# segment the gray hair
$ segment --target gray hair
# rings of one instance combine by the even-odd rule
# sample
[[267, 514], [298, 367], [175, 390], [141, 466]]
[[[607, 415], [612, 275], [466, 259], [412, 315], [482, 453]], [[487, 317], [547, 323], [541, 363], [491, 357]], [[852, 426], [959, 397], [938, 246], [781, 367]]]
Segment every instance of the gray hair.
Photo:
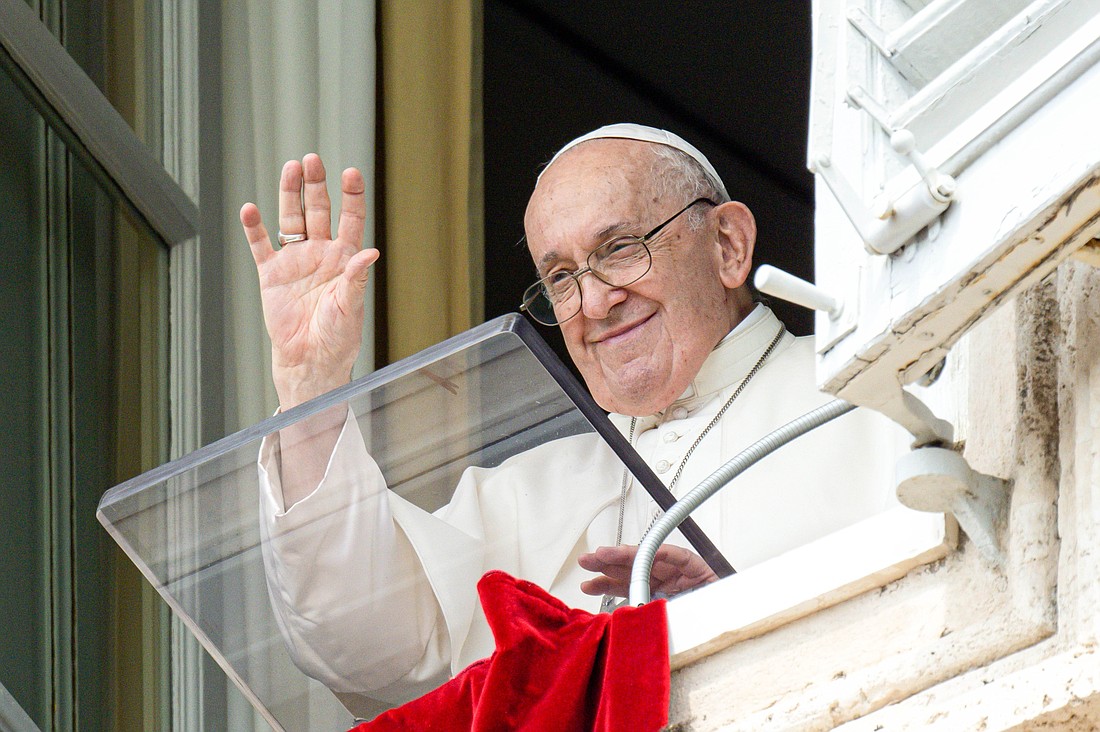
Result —
[[[673, 197], [684, 200], [682, 205], [698, 198], [707, 198], [719, 204], [730, 200], [723, 186], [719, 185], [705, 169], [691, 156], [680, 150], [664, 144], [652, 144], [653, 164], [650, 174], [655, 198], [661, 199]], [[688, 212], [687, 220], [690, 227], [695, 230], [704, 223], [705, 212], [697, 208]]]

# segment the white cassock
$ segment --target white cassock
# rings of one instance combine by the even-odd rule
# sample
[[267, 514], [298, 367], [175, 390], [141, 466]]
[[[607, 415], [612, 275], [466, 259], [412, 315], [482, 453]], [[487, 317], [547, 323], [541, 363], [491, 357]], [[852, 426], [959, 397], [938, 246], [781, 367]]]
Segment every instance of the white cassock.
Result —
[[[579, 584], [593, 575], [577, 566], [578, 555], [614, 543], [622, 510], [624, 543], [636, 544], [656, 514], [656, 505], [641, 486], [632, 486], [621, 503], [623, 465], [594, 433], [559, 439], [515, 456], [494, 469], [466, 469], [450, 503], [431, 515], [392, 493], [365, 448], [355, 419], [349, 416], [321, 483], [314, 492], [284, 512], [276, 458], [277, 435], [266, 441], [260, 456], [261, 510], [264, 555], [270, 593], [278, 623], [297, 665], [335, 691], [395, 700], [416, 696], [493, 650], [493, 640], [476, 600], [475, 584], [484, 572], [496, 568], [538, 584], [571, 606], [596, 611], [601, 598], [581, 594]], [[692, 515], [734, 567], [741, 570], [894, 506], [892, 469], [907, 436], [886, 418], [859, 409], [793, 442], [746, 471]], [[728, 460], [766, 434], [830, 400], [815, 387], [813, 339], [784, 335], [760, 370], [693, 452], [672, 492], [679, 498]], [[715, 348], [685, 394], [663, 413], [636, 420], [633, 442], [641, 456], [667, 485], [678, 470], [685, 454], [759, 359], [782, 326], [767, 307], [760, 306]], [[612, 420], [627, 434], [632, 418], [613, 415]], [[677, 531], [669, 542], [688, 546]]]

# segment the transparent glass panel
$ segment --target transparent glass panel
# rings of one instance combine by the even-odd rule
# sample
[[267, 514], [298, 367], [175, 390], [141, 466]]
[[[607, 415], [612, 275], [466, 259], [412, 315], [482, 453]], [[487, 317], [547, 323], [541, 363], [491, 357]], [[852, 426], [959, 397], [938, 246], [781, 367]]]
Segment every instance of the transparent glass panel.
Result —
[[[287, 642], [302, 665], [325, 680], [356, 713], [365, 716], [427, 690], [492, 647], [490, 638], [474, 639], [475, 582], [486, 569], [497, 567], [548, 586], [538, 569], [508, 560], [511, 537], [493, 535], [493, 526], [526, 526], [536, 533], [545, 526], [537, 510], [527, 516], [509, 500], [513, 494], [562, 484], [557, 478], [507, 484], [507, 491], [479, 493], [480, 502], [452, 501], [455, 491], [469, 491], [480, 469], [499, 466], [524, 452], [525, 470], [541, 454], [577, 456], [558, 470], [562, 481], [593, 468], [610, 477], [610, 501], [617, 500], [625, 461], [638, 457], [525, 320], [509, 314], [110, 490], [97, 511], [103, 524], [261, 713], [278, 729], [299, 729], [309, 712], [317, 724], [318, 695], [308, 693], [313, 682], [295, 664]], [[310, 426], [332, 414], [349, 418], [320, 488], [271, 523], [260, 515], [281, 512], [264, 501], [280, 501], [289, 462], [313, 451], [312, 443], [335, 431], [314, 432]], [[348, 561], [333, 560], [320, 547], [343, 542], [374, 558], [346, 577]], [[313, 585], [347, 581], [363, 589], [331, 607]], [[352, 721], [334, 696], [321, 695], [334, 725]], [[657, 481], [642, 465], [631, 470], [646, 485]], [[376, 463], [380, 489], [371, 488]], [[409, 557], [428, 577], [408, 568]]]
[[40, 732], [40, 728], [35, 724], [18, 703], [0, 683], [0, 728], [14, 732]]

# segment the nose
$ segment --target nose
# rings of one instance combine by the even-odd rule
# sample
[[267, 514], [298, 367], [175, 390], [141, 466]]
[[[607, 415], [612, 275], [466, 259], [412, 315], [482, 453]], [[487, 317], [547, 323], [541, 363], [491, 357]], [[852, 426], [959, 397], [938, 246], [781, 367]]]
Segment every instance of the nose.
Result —
[[625, 288], [612, 286], [607, 284], [589, 272], [578, 281], [581, 292], [581, 311], [586, 318], [598, 320], [605, 318], [614, 306], [626, 299], [627, 295]]

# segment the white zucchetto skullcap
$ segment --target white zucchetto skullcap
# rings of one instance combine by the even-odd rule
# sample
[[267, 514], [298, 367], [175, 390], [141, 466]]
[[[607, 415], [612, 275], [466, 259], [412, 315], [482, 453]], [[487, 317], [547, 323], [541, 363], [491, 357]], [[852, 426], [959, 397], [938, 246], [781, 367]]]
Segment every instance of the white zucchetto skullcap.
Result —
[[678, 135], [668, 131], [632, 123], [617, 123], [604, 126], [570, 141], [557, 152], [539, 175], [538, 179], [565, 152], [584, 142], [597, 139], [625, 139], [660, 144], [676, 149], [688, 155], [700, 165], [712, 179], [723, 196], [728, 199], [729, 195], [720, 176], [704, 155], [696, 148]]

